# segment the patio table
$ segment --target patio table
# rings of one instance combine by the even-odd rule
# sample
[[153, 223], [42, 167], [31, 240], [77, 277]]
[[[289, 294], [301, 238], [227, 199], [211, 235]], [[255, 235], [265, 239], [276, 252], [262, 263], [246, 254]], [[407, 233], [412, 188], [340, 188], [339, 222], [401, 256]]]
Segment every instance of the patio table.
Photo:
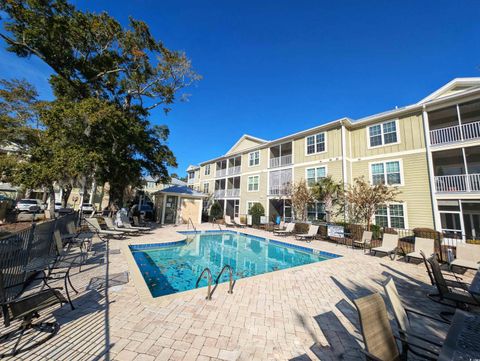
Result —
[[476, 295], [480, 295], [480, 268], [476, 273], [469, 287], [469, 292]]
[[480, 358], [480, 315], [466, 312], [461, 310], [457, 310], [454, 316], [446, 338], [441, 350], [438, 360], [441, 361], [457, 361], [476, 360]]

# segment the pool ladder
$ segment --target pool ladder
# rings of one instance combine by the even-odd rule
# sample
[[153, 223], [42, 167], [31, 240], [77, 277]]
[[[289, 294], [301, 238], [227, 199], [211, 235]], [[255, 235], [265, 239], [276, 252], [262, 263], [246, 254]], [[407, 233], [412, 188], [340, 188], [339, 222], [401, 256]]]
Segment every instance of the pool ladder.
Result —
[[205, 273], [207, 276], [208, 285], [207, 288], [207, 295], [206, 299], [211, 300], [212, 295], [218, 285], [220, 279], [223, 273], [227, 270], [228, 270], [229, 274], [229, 286], [228, 293], [231, 294], [233, 293], [233, 287], [234, 283], [233, 278], [233, 268], [229, 265], [225, 265], [217, 277], [215, 281], [215, 286], [213, 290], [211, 288], [213, 278], [210, 270], [208, 267], [204, 269], [198, 278], [196, 283], [196, 287], [197, 289], [200, 282], [204, 275]]
[[189, 216], [187, 223], [187, 231], [189, 228], [190, 224], [191, 224], [196, 234], [197, 231], [195, 226], [191, 218]]

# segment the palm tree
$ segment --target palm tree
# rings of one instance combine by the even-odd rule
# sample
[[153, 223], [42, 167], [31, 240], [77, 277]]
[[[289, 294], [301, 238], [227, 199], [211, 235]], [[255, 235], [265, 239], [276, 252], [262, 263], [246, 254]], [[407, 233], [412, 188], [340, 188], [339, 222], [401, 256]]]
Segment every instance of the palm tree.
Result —
[[329, 222], [332, 214], [333, 209], [335, 205], [340, 205], [343, 194], [343, 185], [339, 182], [335, 181], [330, 175], [326, 177], [322, 178], [313, 186], [311, 191], [314, 198], [318, 201], [324, 203], [325, 210], [326, 216], [326, 221]]

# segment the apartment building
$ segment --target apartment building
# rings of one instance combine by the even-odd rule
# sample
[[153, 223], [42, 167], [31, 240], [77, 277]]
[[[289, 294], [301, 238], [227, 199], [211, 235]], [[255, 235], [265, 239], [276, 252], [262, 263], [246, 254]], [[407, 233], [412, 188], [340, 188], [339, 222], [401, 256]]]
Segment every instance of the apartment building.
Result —
[[[248, 135], [242, 136], [226, 154], [188, 168], [188, 183], [192, 188], [209, 194], [221, 204], [225, 213], [234, 216], [247, 214], [250, 207], [257, 202], [263, 205], [270, 220], [279, 215], [288, 220], [293, 216], [288, 193], [291, 184], [304, 178], [309, 186], [328, 175], [347, 184], [357, 177], [364, 176], [373, 183], [385, 183], [398, 187], [401, 192], [398, 203], [386, 205], [377, 212], [373, 221], [381, 226], [401, 228], [430, 227], [470, 238], [480, 238], [480, 78], [457, 78], [415, 104], [380, 113], [357, 120], [343, 118], [274, 140], [269, 141]], [[309, 220], [324, 218], [323, 204], [310, 204], [307, 209]]]

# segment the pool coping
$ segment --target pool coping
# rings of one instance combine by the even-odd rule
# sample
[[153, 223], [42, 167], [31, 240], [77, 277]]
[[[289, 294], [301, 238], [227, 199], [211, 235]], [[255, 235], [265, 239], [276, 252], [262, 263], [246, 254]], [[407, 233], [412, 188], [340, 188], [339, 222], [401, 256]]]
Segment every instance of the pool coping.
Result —
[[[308, 253], [314, 253], [332, 255], [325, 261], [334, 261], [343, 259], [344, 255], [319, 250], [311, 247], [300, 246], [286, 241], [281, 241], [252, 234], [240, 231], [228, 230], [213, 230], [206, 230], [192, 231], [184, 230], [173, 230], [162, 236], [163, 241], [151, 241], [144, 239], [137, 239], [133, 238], [121, 243], [122, 253], [127, 257], [127, 263], [130, 273], [132, 279], [138, 292], [140, 299], [145, 302], [156, 304], [169, 303], [174, 299], [180, 296], [193, 296], [203, 292], [204, 294], [207, 286], [189, 290], [173, 293], [168, 295], [153, 297], [149, 288], [133, 256], [130, 246], [140, 247], [150, 245], [163, 245], [167, 244], [171, 245], [186, 241], [188, 234], [201, 233], [222, 233], [226, 232], [234, 234], [241, 234], [260, 239], [265, 241], [277, 243], [288, 248], [299, 249]], [[235, 280], [235, 286], [259, 277], [271, 277], [282, 272], [286, 272], [300, 269], [306, 267], [311, 267], [318, 266], [324, 262], [320, 261], [279, 270], [273, 272], [269, 272]], [[228, 283], [219, 283], [216, 288], [216, 291], [224, 289], [226, 291], [228, 288]], [[214, 282], [211, 287], [216, 287]]]

